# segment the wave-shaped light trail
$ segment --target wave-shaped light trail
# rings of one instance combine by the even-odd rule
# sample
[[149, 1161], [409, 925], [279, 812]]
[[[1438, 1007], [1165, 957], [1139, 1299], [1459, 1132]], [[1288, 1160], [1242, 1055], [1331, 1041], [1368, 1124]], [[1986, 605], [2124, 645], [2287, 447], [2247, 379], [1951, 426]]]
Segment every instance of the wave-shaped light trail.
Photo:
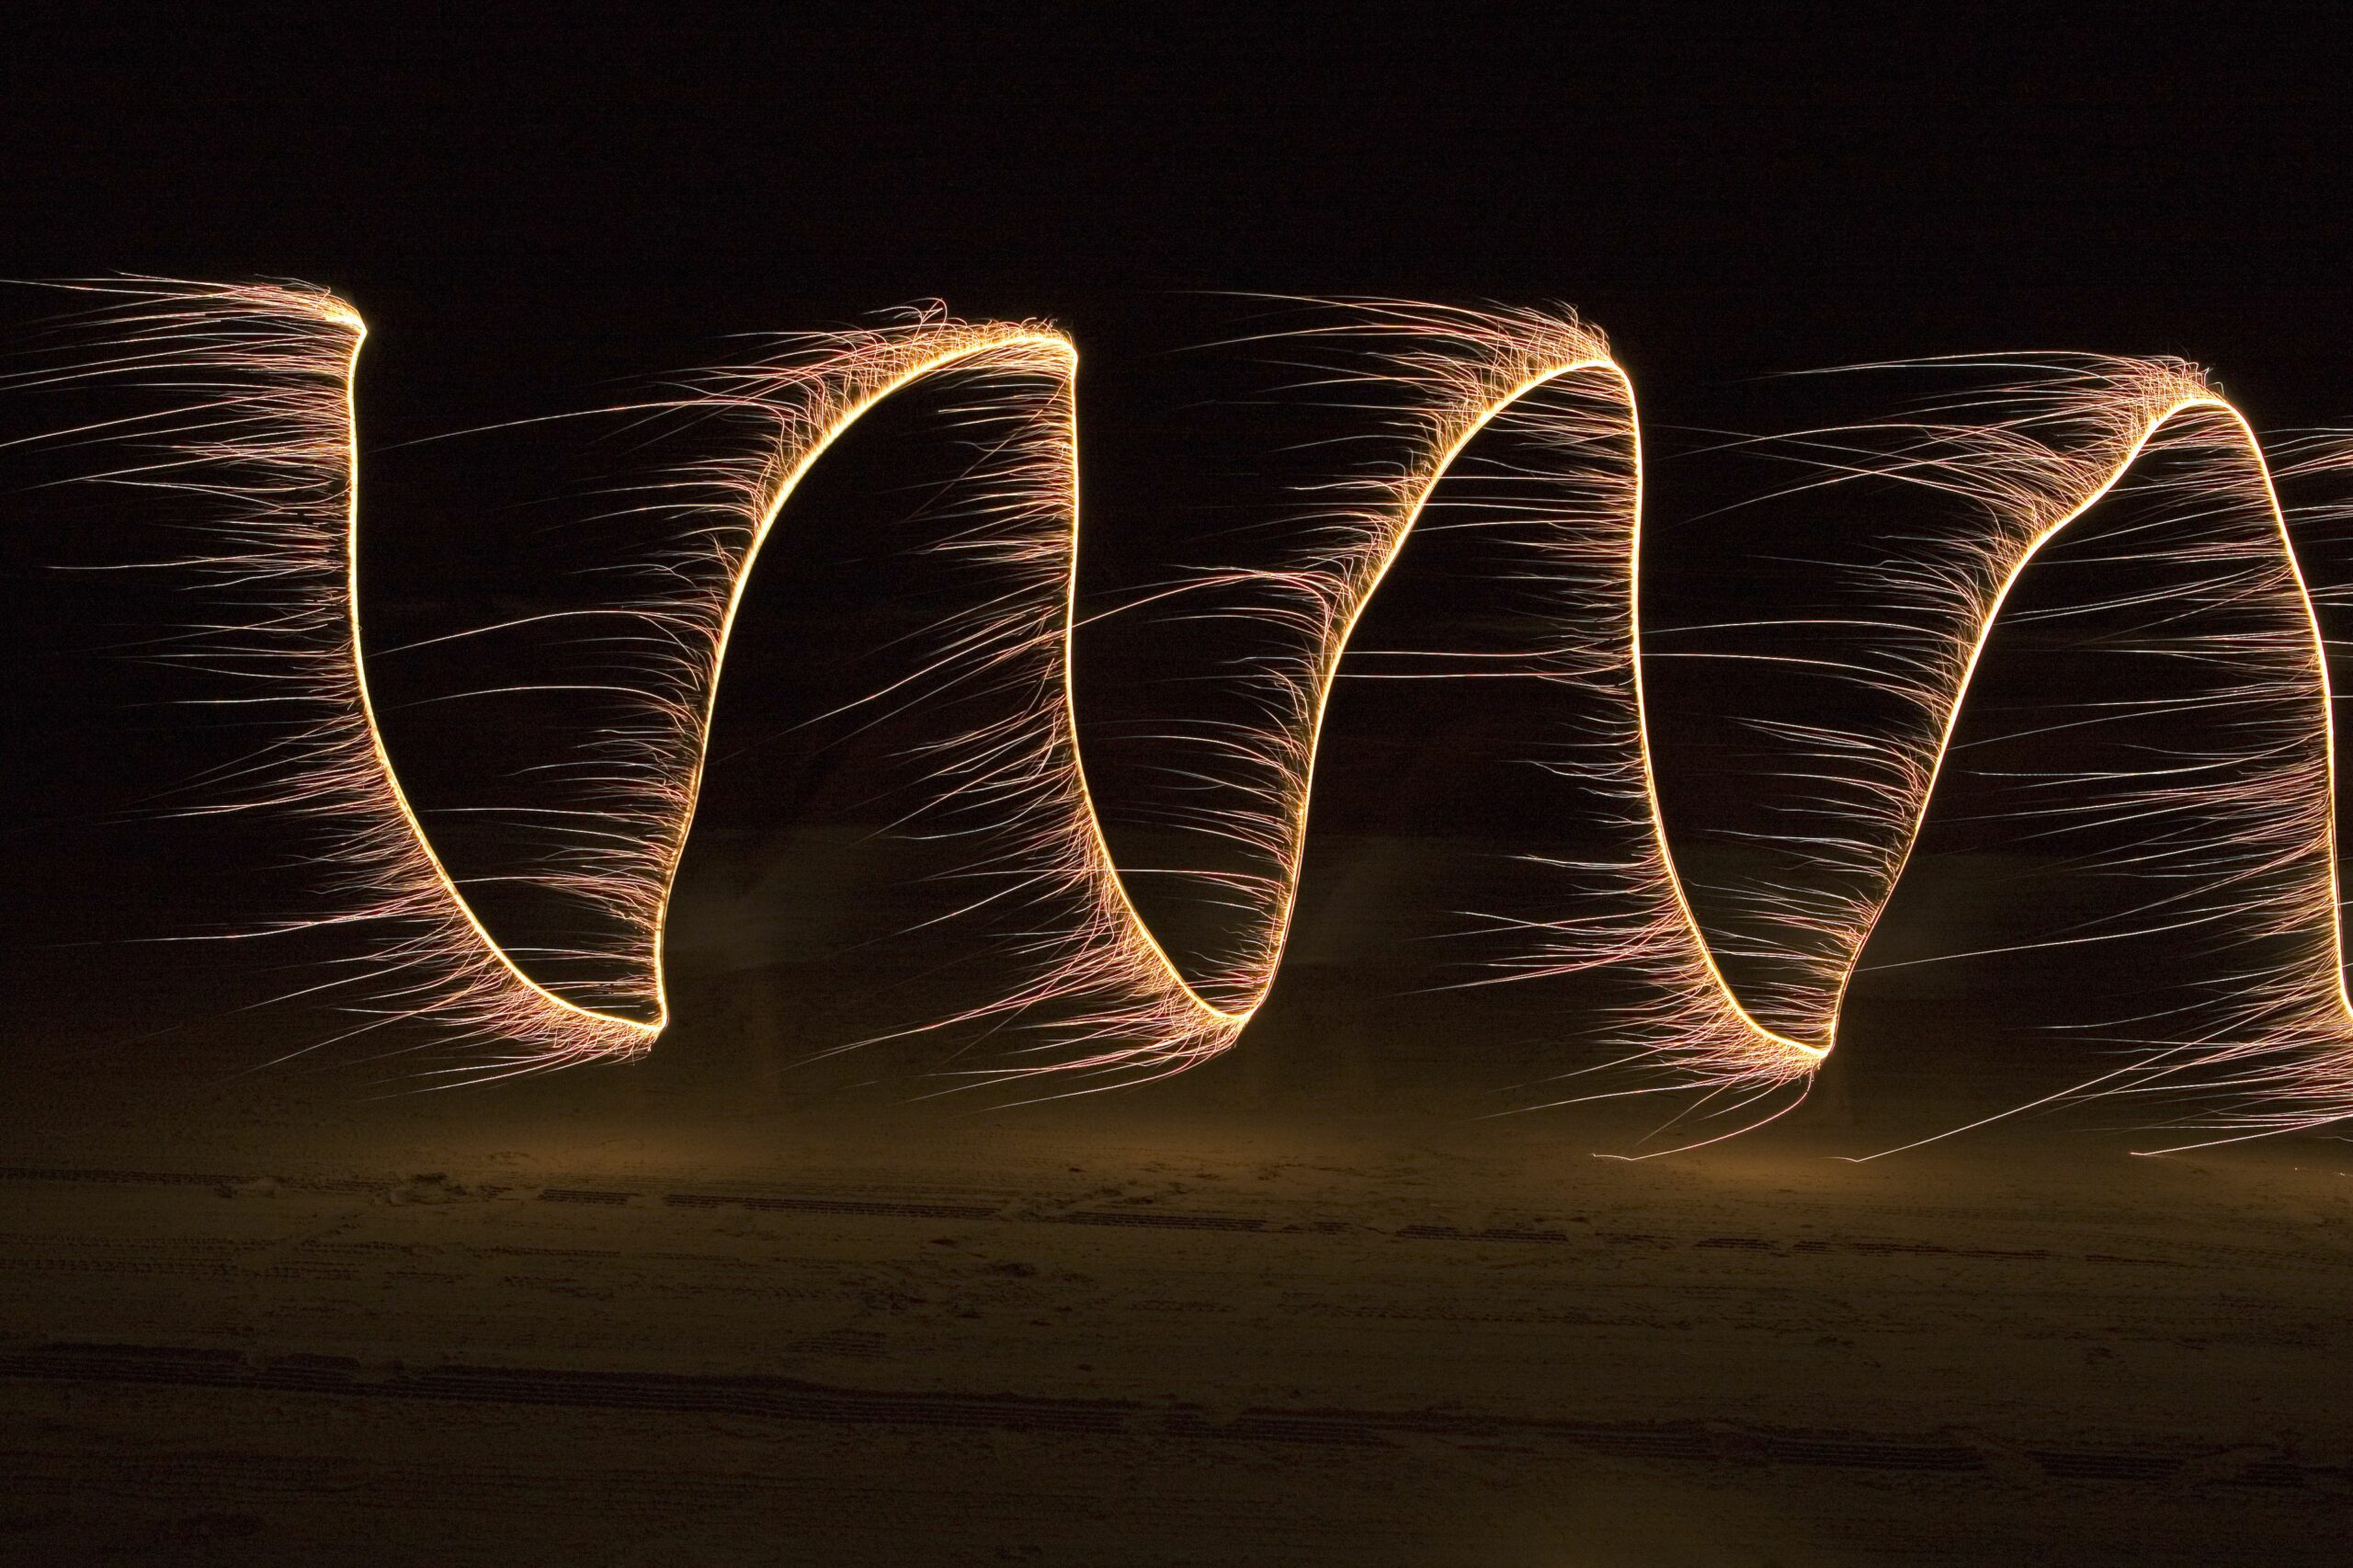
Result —
[[1264, 720], [1231, 744], [1248, 790], [1219, 824], [1258, 869], [1229, 880], [1245, 928], [1228, 956], [1187, 974], [1141, 915], [1108, 846], [1082, 756], [1071, 676], [1079, 540], [1075, 346], [1049, 324], [922, 319], [803, 342], [783, 360], [709, 378], [685, 403], [758, 422], [766, 436], [751, 458], [713, 463], [678, 481], [698, 497], [697, 554], [636, 608], [677, 650], [626, 732], [607, 738], [606, 814], [623, 827], [563, 869], [564, 887], [608, 917], [608, 982], [591, 990], [542, 979], [493, 935], [441, 858], [402, 784], [371, 696], [363, 642], [354, 369], [367, 331], [356, 311], [328, 293], [297, 287], [121, 285], [113, 350], [77, 374], [173, 381], [176, 405], [131, 428], [157, 454], [105, 477], [200, 491], [217, 508], [222, 548], [181, 565], [269, 591], [270, 608], [221, 631], [301, 719], [270, 763], [275, 785], [243, 802], [304, 813], [334, 835], [335, 921], [374, 932], [381, 1015], [449, 1028], [510, 1071], [644, 1052], [670, 1019], [664, 959], [670, 895], [700, 793], [721, 675], [754, 567], [803, 478], [863, 415], [906, 387], [940, 378], [976, 389], [967, 416], [990, 451], [980, 495], [953, 543], [993, 590], [969, 621], [943, 631], [941, 666], [1021, 695], [1016, 711], [943, 748], [939, 789], [984, 819], [992, 856], [1021, 896], [1063, 911], [1002, 994], [963, 1017], [1051, 1017], [1045, 1042], [1006, 1071], [1131, 1081], [1181, 1070], [1229, 1048], [1269, 994], [1290, 932], [1324, 720], [1352, 634], [1443, 484], [1483, 437], [1531, 454], [1511, 527], [1557, 605], [1541, 673], [1581, 690], [1597, 714], [1575, 771], [1602, 800], [1610, 852], [1563, 863], [1563, 912], [1536, 926], [1516, 975], [1612, 968], [1637, 974], [1649, 1003], [1621, 1024], [1643, 1061], [1742, 1100], [1802, 1085], [1832, 1050], [1848, 983], [1913, 852], [1989, 637], [2025, 567], [2157, 449], [2223, 594], [2269, 606], [2270, 618], [2220, 653], [2250, 672], [2277, 742], [2254, 776], [2179, 778], [2153, 787], [2161, 806], [2212, 826], [2203, 873], [2246, 932], [2285, 947], [2245, 973], [2225, 1024], [2150, 1064], [2158, 1077], [2220, 1066], [2258, 1131], [2353, 1113], [2353, 1006], [2343, 983], [2327, 653], [2262, 447], [2239, 413], [2195, 371], [2178, 363], [2064, 357], [1994, 415], [1824, 434], [1833, 468], [1910, 481], [1976, 507], [1980, 529], [1886, 570], [1885, 589], [1918, 631], [1896, 656], [1861, 672], [1908, 717], [1886, 734], [1804, 737], [1847, 773], [1841, 827], [1816, 883], [1768, 891], [1784, 941], [1776, 979], [1735, 989], [1679, 872], [1653, 764], [1641, 612], [1644, 477], [1634, 387], [1599, 334], [1567, 313], [1463, 311], [1381, 301], [1358, 307], [1347, 328], [1377, 348], [1373, 370], [1408, 426], [1408, 460], [1357, 491], [1297, 567], [1247, 574], [1297, 634], [1298, 657], [1274, 677]]

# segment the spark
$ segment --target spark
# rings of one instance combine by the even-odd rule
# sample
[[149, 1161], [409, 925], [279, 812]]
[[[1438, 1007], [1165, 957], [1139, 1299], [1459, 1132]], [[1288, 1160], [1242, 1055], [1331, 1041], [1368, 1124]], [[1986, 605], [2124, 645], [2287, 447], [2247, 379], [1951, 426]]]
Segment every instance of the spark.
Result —
[[367, 331], [354, 309], [318, 289], [134, 280], [100, 286], [110, 347], [50, 380], [112, 379], [170, 390], [171, 409], [66, 436], [139, 450], [97, 479], [199, 497], [219, 547], [170, 564], [210, 582], [234, 608], [195, 645], [286, 719], [230, 808], [289, 813], [327, 835], [321, 914], [272, 929], [334, 924], [375, 937], [349, 980], [368, 1029], [422, 1021], [471, 1046], [476, 1072], [511, 1073], [644, 1053], [670, 1021], [665, 956], [671, 894], [701, 792], [721, 676], [756, 563], [806, 475], [865, 414], [917, 382], [954, 381], [961, 431], [981, 449], [969, 502], [937, 542], [989, 588], [892, 698], [919, 704], [950, 685], [1016, 694], [1010, 714], [938, 742], [928, 756], [933, 801], [975, 846], [985, 889], [972, 903], [1033, 911], [1002, 993], [931, 1028], [981, 1021], [1036, 1024], [1029, 1043], [981, 1076], [1100, 1088], [1177, 1073], [1230, 1049], [1268, 997], [1290, 932], [1326, 716], [1359, 621], [1468, 450], [1491, 434], [1516, 444], [1515, 499], [1488, 520], [1549, 600], [1544, 642], [1501, 670], [1451, 666], [1449, 679], [1522, 673], [1575, 694], [1594, 717], [1554, 767], [1599, 798], [1597, 853], [1531, 857], [1558, 884], [1560, 915], [1516, 926], [1523, 949], [1494, 981], [1606, 971], [1636, 978], [1645, 1001], [1611, 1019], [1622, 1055], [1717, 1108], [1793, 1103], [1835, 1046], [1848, 987], [1915, 848], [1993, 631], [2027, 567], [2156, 451], [2184, 551], [2211, 568], [2198, 601], [2267, 606], [2260, 626], [2177, 650], [2245, 674], [2222, 701], [2261, 712], [2262, 761], [2235, 771], [2206, 757], [2117, 782], [2098, 810], [2171, 824], [2137, 869], [2171, 881], [2162, 903], [2217, 894], [2245, 965], [2226, 976], [2224, 1006], [2098, 1089], [2156, 1093], [2195, 1079], [2221, 1090], [2217, 1137], [2290, 1130], [2353, 1114], [2353, 1006], [2343, 979], [2327, 652], [2263, 447], [2238, 411], [2188, 365], [2076, 355], [1964, 364], [2021, 376], [1910, 421], [1808, 432], [1783, 444], [1824, 487], [1873, 478], [1964, 507], [1973, 523], [1872, 567], [1879, 648], [1844, 670], [1901, 713], [1884, 733], [1780, 726], [1827, 818], [1803, 843], [1814, 875], [1747, 892], [1766, 980], [1736, 987], [1678, 869], [1654, 758], [1643, 608], [1644, 468], [1634, 385], [1599, 333], [1571, 313], [1355, 301], [1344, 324], [1290, 335], [1359, 352], [1334, 382], [1361, 390], [1405, 458], [1334, 489], [1288, 564], [1186, 584], [1248, 590], [1293, 651], [1253, 665], [1259, 717], [1214, 739], [1225, 799], [1207, 822], [1248, 864], [1217, 876], [1239, 933], [1228, 951], [1188, 974], [1145, 921], [1110, 850], [1082, 753], [1073, 669], [1080, 530], [1074, 343], [1048, 323], [965, 323], [931, 309], [881, 327], [792, 340], [775, 360], [717, 372], [631, 412], [756, 429], [745, 451], [665, 476], [648, 503], [682, 517], [676, 545], [622, 608], [651, 632], [656, 669], [624, 722], [597, 740], [598, 797], [550, 880], [607, 917], [594, 983], [540, 976], [493, 935], [438, 853], [388, 750], [364, 651], [354, 370]]

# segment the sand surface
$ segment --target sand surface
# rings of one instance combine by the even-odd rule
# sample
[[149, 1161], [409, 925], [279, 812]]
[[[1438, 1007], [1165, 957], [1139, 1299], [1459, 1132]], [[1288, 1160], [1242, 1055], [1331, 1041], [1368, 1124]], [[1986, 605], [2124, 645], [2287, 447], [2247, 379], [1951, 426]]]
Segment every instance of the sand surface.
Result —
[[654, 1063], [436, 1095], [290, 1068], [240, 1076], [193, 1052], [172, 1072], [55, 1068], [14, 1101], [0, 1177], [0, 1556], [15, 1562], [1266, 1564], [1613, 1565], [2013, 1562], [2341, 1562], [2353, 1531], [2353, 1413], [2344, 1397], [2353, 1247], [2353, 1144], [2319, 1137], [2152, 1160], [2078, 1130], [2028, 1124], [1860, 1165], [1835, 1159], [1888, 1136], [1836, 1108], [1701, 1153], [1639, 1163], [1595, 1158], [1634, 1128], [1574, 1111], [1484, 1120], [1439, 1108], [1426, 1082], [1347, 1061], [1347, 1041], [1324, 1056], [1268, 1051], [1148, 1090], [1008, 1110], [919, 1101], [855, 1068], [781, 1074], [691, 1044]]

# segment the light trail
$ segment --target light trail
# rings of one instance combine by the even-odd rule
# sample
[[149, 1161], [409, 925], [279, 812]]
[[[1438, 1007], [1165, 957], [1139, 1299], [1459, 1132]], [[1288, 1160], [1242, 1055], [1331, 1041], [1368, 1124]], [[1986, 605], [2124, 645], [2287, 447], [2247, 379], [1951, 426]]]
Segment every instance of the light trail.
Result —
[[1051, 325], [921, 320], [804, 341], [780, 361], [722, 373], [646, 412], [718, 414], [764, 430], [758, 450], [665, 482], [697, 521], [665, 568], [669, 585], [629, 607], [675, 649], [635, 722], [603, 739], [602, 832], [553, 879], [611, 919], [617, 982], [595, 998], [540, 978], [493, 935], [436, 850], [387, 748], [364, 656], [354, 371], [366, 327], [348, 305], [306, 288], [111, 284], [110, 350], [56, 377], [171, 387], [172, 409], [77, 437], [138, 443], [143, 455], [97, 478], [199, 495], [216, 517], [221, 548], [175, 564], [245, 591], [244, 614], [208, 632], [293, 721], [240, 806], [297, 812], [332, 835], [327, 923], [381, 938], [351, 983], [369, 997], [369, 1028], [418, 1019], [456, 1034], [493, 1073], [638, 1055], [670, 1020], [665, 959], [670, 896], [700, 796], [722, 672], [755, 566], [802, 479], [865, 414], [913, 384], [945, 378], [979, 390], [961, 416], [985, 438], [987, 485], [947, 543], [993, 585], [982, 611], [949, 628], [923, 677], [1022, 693], [1017, 714], [939, 743], [932, 782], [964, 816], [1007, 897], [1064, 911], [1061, 926], [1027, 942], [1005, 993], [945, 1022], [1035, 1022], [1038, 1041], [988, 1075], [1108, 1086], [1176, 1073], [1229, 1049], [1270, 994], [1290, 936], [1329, 702], [1357, 627], [1449, 476], [1491, 434], [1529, 455], [1505, 529], [1553, 600], [1553, 640], [1528, 666], [1599, 712], [1568, 771], [1600, 796], [1608, 855], [1540, 860], [1562, 879], [1561, 915], [1522, 927], [1527, 949], [1497, 979], [1617, 970], [1639, 978], [1647, 1004], [1616, 1021], [1633, 1059], [1733, 1107], [1800, 1093], [1833, 1046], [1856, 967], [1913, 855], [1989, 640], [2022, 573], [2055, 540], [2159, 450], [2213, 602], [2257, 603], [2271, 619], [2201, 655], [2242, 670], [2272, 745], [2252, 778], [2190, 767], [2108, 805], [2193, 822], [2205, 847], [2151, 864], [2232, 903], [2235, 943], [2286, 949], [2232, 977], [2226, 1015], [2106, 1086], [2152, 1090], [2204, 1074], [2238, 1100], [2224, 1131], [2282, 1131], [2353, 1113], [2353, 1012], [2343, 973], [2327, 653], [2262, 447], [2237, 411], [2187, 366], [2067, 356], [2022, 366], [2034, 379], [1938, 420], [1811, 433], [1801, 445], [1828, 484], [1868, 475], [1969, 506], [1980, 526], [1881, 565], [1875, 585], [1903, 636], [1853, 674], [1909, 716], [1885, 734], [1793, 733], [1833, 796], [1836, 824], [1815, 846], [1821, 877], [1756, 892], [1779, 977], [1736, 988], [1678, 870], [1654, 759], [1643, 632], [1643, 465], [1634, 387], [1598, 334], [1566, 312], [1472, 312], [1375, 301], [1357, 307], [1344, 333], [1374, 348], [1369, 371], [1404, 426], [1410, 460], [1345, 494], [1290, 568], [1231, 574], [1271, 597], [1298, 653], [1265, 679], [1264, 721], [1225, 738], [1248, 799], [1215, 824], [1259, 869], [1226, 877], [1243, 934], [1232, 955], [1187, 974], [1141, 915], [1108, 842], [1082, 756], [1072, 668], [1080, 535], [1074, 345]]

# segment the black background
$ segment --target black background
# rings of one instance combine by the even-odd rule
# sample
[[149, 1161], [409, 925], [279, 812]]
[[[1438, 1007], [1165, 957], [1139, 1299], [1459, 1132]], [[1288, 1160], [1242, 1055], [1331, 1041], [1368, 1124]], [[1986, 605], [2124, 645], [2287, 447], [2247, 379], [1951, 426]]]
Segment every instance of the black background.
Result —
[[[1722, 423], [1725, 387], [1790, 368], [2026, 346], [2184, 356], [2206, 364], [2265, 428], [2321, 425], [2353, 409], [2339, 360], [2353, 311], [2344, 282], [2347, 143], [2329, 18], [2287, 28], [2213, 6], [2168, 19], [1974, 14], [1835, 23], [1816, 14], [1570, 8], [1525, 28], [1454, 8], [1293, 7], [1272, 13], [781, 7], [756, 19], [659, 11], [487, 18], [409, 6], [390, 25], [198, 17], [67, 25], [12, 20], [0, 273], [25, 280], [129, 272], [210, 279], [300, 277], [344, 293], [371, 324], [362, 423], [369, 448], [589, 403], [616, 380], [712, 360], [731, 333], [821, 327], [933, 295], [969, 316], [1051, 316], [1085, 345], [1088, 497], [1108, 583], [1204, 558], [1297, 432], [1261, 419], [1255, 450], [1200, 441], [1220, 417], [1186, 412], [1258, 386], [1232, 358], [1177, 353], [1250, 324], [1252, 306], [1218, 290], [1571, 303], [1608, 331], [1663, 429]], [[15, 912], [41, 937], [82, 942], [171, 926], [150, 904], [188, 885], [169, 840], [117, 820], [200, 751], [115, 655], [142, 630], [128, 604], [48, 569], [108, 559], [111, 540], [51, 533], [23, 491], [6, 538]], [[463, 449], [388, 468], [370, 511], [450, 584], [475, 571], [483, 473]], [[110, 857], [145, 869], [97, 881], [74, 870]], [[27, 324], [57, 305], [28, 290], [10, 307]]]

